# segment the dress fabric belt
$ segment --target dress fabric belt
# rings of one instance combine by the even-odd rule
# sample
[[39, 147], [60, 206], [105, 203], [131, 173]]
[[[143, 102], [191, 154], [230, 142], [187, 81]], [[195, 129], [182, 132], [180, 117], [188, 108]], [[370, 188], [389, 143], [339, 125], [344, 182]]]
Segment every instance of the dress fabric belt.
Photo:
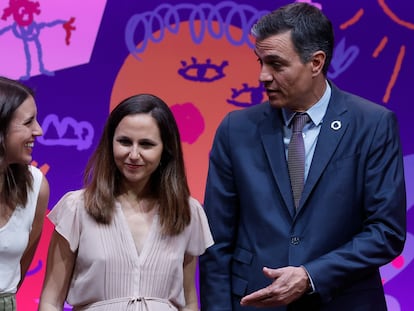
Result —
[[82, 306], [74, 307], [72, 311], [98, 310], [120, 310], [122, 309], [113, 309], [110, 307], [116, 305], [121, 306], [121, 305], [126, 307], [122, 310], [147, 311], [162, 311], [166, 310], [171, 311], [178, 311], [178, 308], [172, 304], [169, 300], [155, 297], [143, 297], [137, 296], [135, 297], [128, 297], [116, 298], [97, 302]]

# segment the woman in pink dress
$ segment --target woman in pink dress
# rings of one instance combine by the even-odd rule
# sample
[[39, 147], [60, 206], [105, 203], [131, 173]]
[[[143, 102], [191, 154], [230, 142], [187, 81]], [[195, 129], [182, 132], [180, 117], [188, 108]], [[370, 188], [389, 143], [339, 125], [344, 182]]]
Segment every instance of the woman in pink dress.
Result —
[[197, 257], [213, 244], [212, 238], [203, 208], [197, 200], [191, 197], [186, 177], [183, 156], [178, 128], [171, 110], [160, 98], [149, 94], [139, 94], [126, 99], [112, 111], [106, 123], [102, 137], [86, 168], [84, 180], [84, 189], [69, 192], [62, 197], [47, 217], [56, 225], [50, 242], [46, 274], [40, 301], [40, 311], [63, 310], [65, 300], [76, 310], [106, 311], [113, 310], [198, 310], [198, 302], [195, 284], [195, 277]]

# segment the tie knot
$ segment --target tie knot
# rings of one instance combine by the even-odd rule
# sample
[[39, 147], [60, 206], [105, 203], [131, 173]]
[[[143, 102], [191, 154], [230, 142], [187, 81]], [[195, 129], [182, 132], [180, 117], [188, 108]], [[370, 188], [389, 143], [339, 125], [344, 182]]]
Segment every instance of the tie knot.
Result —
[[295, 132], [301, 132], [306, 123], [310, 120], [309, 115], [306, 113], [296, 113], [293, 118], [292, 123], [292, 131]]

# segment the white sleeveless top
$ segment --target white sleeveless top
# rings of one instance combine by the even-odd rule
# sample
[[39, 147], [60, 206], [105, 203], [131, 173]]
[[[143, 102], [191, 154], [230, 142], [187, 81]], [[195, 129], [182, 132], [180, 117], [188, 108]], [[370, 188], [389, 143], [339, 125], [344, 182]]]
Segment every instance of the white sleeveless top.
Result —
[[0, 293], [16, 293], [18, 284], [20, 280], [20, 276], [21, 272], [20, 267], [20, 260], [28, 244], [29, 236], [34, 218], [39, 193], [43, 175], [39, 169], [33, 166], [29, 165], [29, 170], [33, 177], [33, 186], [32, 190], [28, 192], [28, 200], [25, 208], [17, 206], [8, 222], [2, 227], [0, 227]]

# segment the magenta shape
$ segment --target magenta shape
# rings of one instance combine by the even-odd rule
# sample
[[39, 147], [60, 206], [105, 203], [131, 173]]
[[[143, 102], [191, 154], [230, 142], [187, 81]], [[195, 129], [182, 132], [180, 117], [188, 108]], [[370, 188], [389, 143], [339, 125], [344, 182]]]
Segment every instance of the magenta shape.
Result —
[[170, 107], [177, 122], [181, 138], [181, 141], [186, 142], [192, 144], [197, 141], [200, 135], [204, 132], [205, 126], [204, 119], [202, 115], [195, 105], [191, 103], [185, 103], [181, 104], [176, 104]]

